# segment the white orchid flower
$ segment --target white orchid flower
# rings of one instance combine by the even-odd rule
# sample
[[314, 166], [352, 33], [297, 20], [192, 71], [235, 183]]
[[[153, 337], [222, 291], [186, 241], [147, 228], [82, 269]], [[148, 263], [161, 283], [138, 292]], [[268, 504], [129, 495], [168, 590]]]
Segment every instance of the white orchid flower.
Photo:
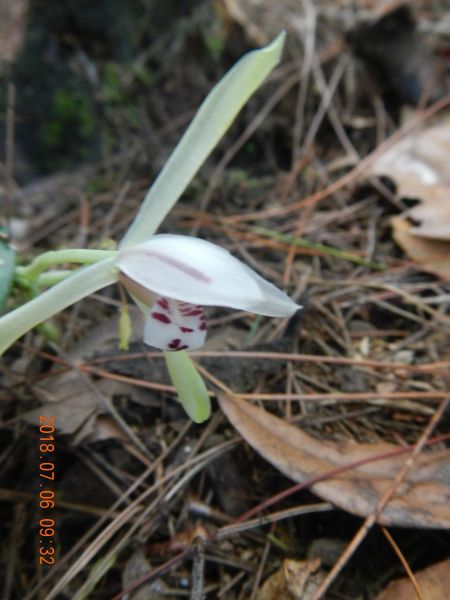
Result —
[[[260, 86], [280, 60], [285, 38], [283, 31], [268, 46], [244, 55], [209, 93], [145, 197], [137, 215], [120, 243], [119, 252], [87, 249], [65, 249], [50, 251], [39, 256], [27, 266], [15, 268], [18, 281], [34, 290], [47, 289], [21, 306], [0, 317], [0, 355], [26, 332], [69, 306], [119, 279], [123, 281], [139, 304], [139, 298], [146, 306], [147, 319], [144, 338], [148, 343], [167, 350], [197, 349], [205, 340], [206, 328], [202, 305], [227, 306], [273, 316], [291, 316], [299, 307], [284, 294], [224, 250], [201, 240], [176, 236], [153, 235], [252, 94]], [[208, 418], [211, 410], [208, 389], [187, 352], [164, 352], [165, 361], [179, 398], [189, 416], [198, 424]], [[122, 312], [121, 342], [126, 342], [128, 331], [126, 310]], [[52, 268], [68, 263], [87, 265], [75, 271]], [[0, 262], [0, 288], [5, 285], [4, 269]]]
[[168, 351], [189, 350], [200, 348], [204, 343], [207, 329], [203, 306], [220, 306], [233, 308], [273, 317], [288, 317], [294, 314], [300, 307], [285, 294], [223, 248], [202, 239], [180, 235], [160, 234], [143, 243], [119, 251], [116, 267], [126, 276], [125, 285], [129, 282], [130, 290], [136, 294], [136, 286], [157, 296], [146, 316], [143, 339], [146, 344]]

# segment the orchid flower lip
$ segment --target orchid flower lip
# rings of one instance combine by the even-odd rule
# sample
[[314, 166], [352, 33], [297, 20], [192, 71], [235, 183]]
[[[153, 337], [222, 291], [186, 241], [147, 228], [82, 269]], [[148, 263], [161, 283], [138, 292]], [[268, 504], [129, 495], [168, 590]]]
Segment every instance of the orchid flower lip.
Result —
[[204, 344], [206, 336], [206, 321], [202, 306], [221, 306], [244, 310], [267, 316], [280, 317], [290, 317], [300, 308], [288, 296], [221, 247], [199, 238], [161, 233], [146, 242], [119, 251], [116, 264], [126, 285], [133, 294], [138, 289], [141, 296], [145, 293], [151, 297], [157, 294], [146, 315], [143, 338], [145, 343], [166, 351], [173, 351], [198, 349]]
[[191, 350], [201, 348], [205, 342], [207, 330], [205, 315], [202, 306], [194, 305], [160, 296], [155, 302], [146, 316], [143, 339], [144, 343], [168, 351]]
[[223, 248], [208, 241], [193, 237], [171, 234], [157, 234], [147, 241], [119, 251], [116, 266], [127, 277], [146, 289], [162, 297], [201, 306], [223, 306], [273, 317], [290, 317], [301, 307], [275, 286], [264, 279], [260, 275], [236, 258]]

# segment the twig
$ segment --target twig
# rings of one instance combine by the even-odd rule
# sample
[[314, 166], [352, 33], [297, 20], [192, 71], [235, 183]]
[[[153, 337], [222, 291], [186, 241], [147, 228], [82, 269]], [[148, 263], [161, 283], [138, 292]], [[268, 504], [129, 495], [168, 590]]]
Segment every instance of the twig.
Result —
[[414, 129], [418, 124], [430, 118], [438, 112], [442, 110], [450, 104], [450, 95], [447, 95], [419, 114], [417, 120], [406, 124], [387, 139], [371, 153], [359, 162], [356, 166], [343, 176], [325, 188], [314, 193], [310, 196], [299, 200], [292, 203], [288, 206], [281, 206], [242, 215], [226, 217], [224, 219], [228, 223], [251, 221], [264, 219], [281, 216], [286, 216], [296, 212], [301, 209], [321, 201], [348, 185], [382, 154]]
[[382, 526], [381, 530], [388, 541], [392, 547], [395, 553], [402, 564], [414, 588], [418, 600], [425, 600], [420, 590], [417, 580], [408, 563], [406, 559], [395, 541], [386, 527]]
[[[204, 543], [209, 544], [215, 542], [221, 534], [222, 530], [229, 531], [229, 528], [241, 524], [245, 525], [249, 519], [271, 506], [300, 491], [320, 482], [363, 465], [387, 459], [404, 454], [408, 454], [412, 451], [412, 447], [401, 447], [393, 451], [365, 458], [334, 469], [330, 471], [295, 485], [275, 495], [237, 517], [231, 525], [227, 525], [211, 535]], [[143, 576], [127, 589], [115, 596], [112, 600], [121, 600], [123, 597], [139, 588], [143, 584], [153, 580], [172, 569], [176, 565], [190, 556], [194, 550], [194, 546], [192, 545], [180, 553]], [[423, 445], [430, 445], [432, 440], [425, 440]], [[441, 439], [437, 441], [440, 443]]]
[[397, 475], [392, 485], [381, 498], [372, 512], [365, 520], [350, 544], [324, 580], [312, 598], [312, 600], [320, 600], [324, 595], [368, 533], [375, 523], [382, 512], [413, 465], [416, 459], [425, 446], [434, 429], [442, 417], [445, 411], [450, 404], [450, 398], [448, 395], [441, 404], [420, 437], [412, 452], [405, 461], [404, 465]]

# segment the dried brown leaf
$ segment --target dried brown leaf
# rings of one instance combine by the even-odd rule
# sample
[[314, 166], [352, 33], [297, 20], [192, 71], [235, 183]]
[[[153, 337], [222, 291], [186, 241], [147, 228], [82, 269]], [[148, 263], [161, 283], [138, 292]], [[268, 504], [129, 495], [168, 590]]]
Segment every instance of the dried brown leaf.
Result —
[[450, 279], [450, 242], [433, 240], [416, 236], [411, 234], [412, 227], [406, 220], [401, 217], [394, 217], [391, 221], [394, 239], [409, 257], [422, 266], [442, 277], [448, 280]]
[[[303, 482], [354, 462], [392, 452], [396, 447], [385, 443], [371, 444], [359, 444], [351, 442], [334, 442], [315, 439], [296, 427], [258, 407], [237, 398], [221, 395], [219, 399], [222, 410], [234, 426], [249, 444], [268, 461], [287, 476], [297, 482]], [[406, 479], [397, 489], [396, 493], [377, 520], [382, 524], [420, 527], [450, 528], [450, 450], [441, 450], [420, 455]], [[404, 464], [405, 456], [399, 456], [385, 460], [371, 462], [316, 483], [310, 487], [318, 496], [349, 512], [365, 517], [373, 511], [382, 496], [391, 488], [393, 480]]]
[[[415, 574], [415, 578], [419, 587], [423, 600], [448, 600], [450, 592], [450, 559], [431, 566]], [[389, 584], [387, 588], [377, 596], [375, 600], [410, 600], [417, 597], [412, 583], [409, 578], [403, 578]]]
[[396, 185], [398, 196], [417, 199], [422, 202], [404, 214], [414, 220], [415, 226], [410, 230], [410, 234], [437, 240], [450, 240], [450, 174], [448, 166], [450, 161], [450, 119], [446, 118], [435, 125], [416, 129], [379, 156], [369, 167], [370, 174], [378, 176], [386, 176], [393, 180]]
[[[28, 423], [39, 426], [41, 415], [51, 415], [55, 417], [55, 428], [60, 434], [72, 435], [71, 441], [75, 445], [85, 442], [91, 442], [114, 438], [125, 442], [124, 434], [113, 420], [105, 415], [108, 404], [101, 399], [121, 395], [135, 396], [133, 388], [124, 383], [104, 379], [93, 383], [88, 376], [75, 369], [48, 379], [42, 384], [34, 386], [34, 391], [43, 404], [40, 408], [25, 413], [22, 417]], [[98, 325], [85, 336], [67, 353], [66, 360], [75, 363], [90, 356], [117, 349], [117, 318], [113, 317]], [[137, 310], [130, 310], [134, 327], [133, 339], [139, 339], [140, 335], [141, 315]], [[135, 395], [143, 395], [139, 392]]]
[[[443, 240], [450, 242], [450, 185], [447, 189], [439, 186], [432, 195], [431, 191], [427, 196], [427, 200], [409, 210], [408, 214], [414, 223], [420, 223], [416, 226], [411, 227], [411, 234], [432, 240]], [[450, 252], [450, 243], [447, 243], [448, 252]], [[450, 154], [448, 158], [450, 162]]]
[[91, 443], [111, 439], [120, 440], [125, 446], [129, 441], [124, 432], [118, 425], [110, 415], [100, 414], [89, 420], [93, 422], [87, 422], [80, 433], [81, 439], [87, 443]]
[[96, 416], [99, 412], [100, 407], [91, 393], [85, 393], [77, 396], [73, 396], [54, 402], [44, 404], [39, 408], [25, 413], [22, 417], [25, 421], [38, 427], [40, 423], [40, 415], [51, 416], [55, 416], [55, 427], [59, 433], [64, 434], [71, 435], [77, 432], [88, 423], [91, 417]]
[[428, 127], [414, 130], [384, 152], [372, 163], [370, 170], [373, 175], [384, 175], [392, 178], [396, 184], [398, 195], [413, 198], [424, 196], [427, 201], [429, 192], [435, 198], [439, 192], [437, 186], [441, 185], [446, 187], [450, 187], [450, 174], [448, 170], [448, 161], [450, 154], [450, 119], [447, 118], [441, 122]]
[[324, 578], [324, 571], [320, 570], [320, 560], [318, 558], [301, 561], [291, 560], [284, 560], [280, 569], [269, 577], [258, 592], [256, 598], [258, 600], [280, 600], [281, 598], [285, 600], [309, 600], [314, 597], [315, 592]]

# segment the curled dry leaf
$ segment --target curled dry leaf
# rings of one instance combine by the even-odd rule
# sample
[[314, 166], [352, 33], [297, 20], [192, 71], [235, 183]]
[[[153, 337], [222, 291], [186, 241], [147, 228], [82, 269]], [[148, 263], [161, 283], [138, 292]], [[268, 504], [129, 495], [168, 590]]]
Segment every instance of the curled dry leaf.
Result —
[[302, 561], [290, 560], [284, 560], [280, 569], [269, 577], [258, 592], [256, 598], [258, 600], [278, 600], [281, 598], [285, 600], [311, 600], [319, 587], [325, 576], [325, 572], [320, 569], [320, 560], [316, 558]]
[[425, 239], [411, 233], [412, 227], [408, 221], [401, 217], [397, 216], [390, 220], [393, 230], [393, 237], [396, 242], [410, 258], [430, 271], [445, 279], [450, 280], [450, 243], [445, 241]]
[[410, 232], [416, 235], [433, 239], [450, 240], [450, 174], [448, 166], [450, 158], [450, 118], [446, 118], [435, 125], [415, 130], [395, 144], [375, 160], [369, 168], [371, 175], [386, 176], [393, 180], [396, 186], [398, 196], [417, 199], [422, 203], [408, 211], [407, 215], [411, 217], [417, 224]]
[[[421, 597], [425, 600], [445, 600], [449, 597], [450, 583], [450, 560], [446, 560], [429, 567], [415, 574], [415, 578], [421, 593]], [[410, 600], [416, 597], [416, 593], [410, 579], [406, 577], [390, 583], [386, 589], [377, 596], [375, 600]]]
[[[403, 219], [396, 217], [391, 221], [395, 240], [412, 259], [448, 279], [450, 271], [450, 172], [448, 167], [450, 160], [450, 118], [447, 117], [434, 125], [417, 129], [395, 144], [375, 160], [369, 168], [369, 173], [378, 176], [386, 176], [393, 180], [397, 189], [397, 194], [401, 197], [417, 199], [419, 203], [402, 215]], [[405, 222], [405, 217], [410, 219], [412, 223]]]
[[[296, 482], [303, 482], [354, 462], [392, 452], [396, 447], [385, 443], [371, 444], [359, 444], [351, 442], [334, 442], [315, 439], [295, 426], [239, 398], [220, 395], [219, 399], [222, 410], [236, 429], [253, 448], [280, 471]], [[450, 449], [424, 453], [418, 457], [409, 473], [379, 517], [378, 522], [387, 525], [441, 528], [450, 528]], [[405, 454], [396, 457], [368, 463], [329, 477], [311, 486], [311, 490], [320, 497], [351, 513], [364, 517], [371, 513], [382, 496], [391, 488], [393, 480], [404, 464]]]
[[[416, 225], [411, 230], [412, 233], [418, 236], [432, 240], [440, 240], [450, 242], [450, 185], [444, 188], [440, 186], [435, 188], [434, 193], [431, 190], [426, 200], [409, 210], [408, 214]], [[446, 158], [450, 161], [450, 152]], [[449, 250], [450, 244], [447, 244]]]
[[431, 126], [416, 128], [384, 152], [374, 161], [369, 169], [372, 175], [386, 176], [392, 179], [396, 185], [397, 193], [401, 196], [420, 199], [424, 202], [437, 203], [447, 201], [450, 188], [450, 175], [448, 167], [450, 152], [450, 118], [446, 118]]

